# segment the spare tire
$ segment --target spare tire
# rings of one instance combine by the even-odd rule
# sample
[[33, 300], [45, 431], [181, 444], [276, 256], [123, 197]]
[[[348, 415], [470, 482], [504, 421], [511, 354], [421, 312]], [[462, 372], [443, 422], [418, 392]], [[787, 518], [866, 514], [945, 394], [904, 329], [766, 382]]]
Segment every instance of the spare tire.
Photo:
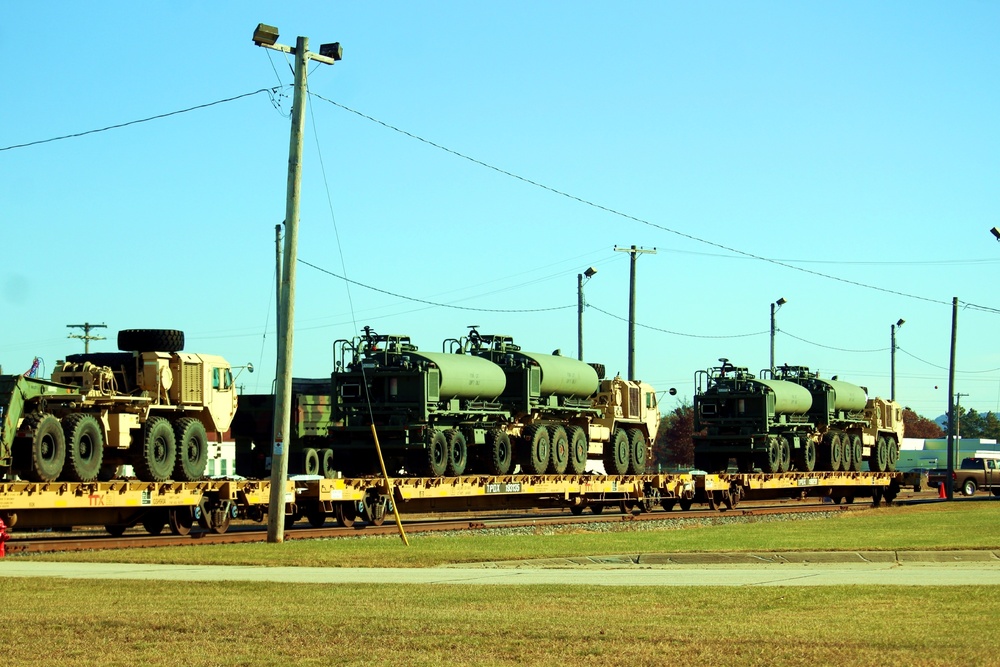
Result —
[[160, 329], [134, 329], [118, 331], [118, 346], [120, 350], [125, 351], [150, 352], [154, 351], [163, 352], [180, 352], [184, 346], [184, 333], [178, 330]]

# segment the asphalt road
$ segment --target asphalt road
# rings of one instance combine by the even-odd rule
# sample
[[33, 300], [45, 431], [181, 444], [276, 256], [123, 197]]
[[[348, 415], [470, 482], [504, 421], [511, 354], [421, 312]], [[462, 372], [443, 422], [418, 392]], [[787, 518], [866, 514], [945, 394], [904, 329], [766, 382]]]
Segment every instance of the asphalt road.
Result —
[[691, 586], [801, 586], [868, 585], [919, 586], [1000, 585], [1000, 551], [945, 551], [937, 552], [828, 552], [764, 554], [653, 554], [640, 557], [611, 556], [424, 568], [339, 568], [125, 564], [46, 562], [11, 557], [0, 561], [0, 577], [49, 577], [69, 579], [115, 579], [197, 581], [269, 581], [291, 583], [380, 583], [403, 584], [516, 585]]

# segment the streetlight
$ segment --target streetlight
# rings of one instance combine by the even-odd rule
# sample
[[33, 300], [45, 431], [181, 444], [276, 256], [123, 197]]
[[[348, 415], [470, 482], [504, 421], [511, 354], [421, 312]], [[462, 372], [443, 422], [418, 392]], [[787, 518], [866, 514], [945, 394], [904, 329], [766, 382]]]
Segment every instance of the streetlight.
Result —
[[1000, 228], [996, 227], [993, 227], [990, 231], [997, 240], [1000, 241]]
[[583, 288], [584, 284], [597, 273], [597, 269], [593, 267], [589, 267], [582, 274], [578, 274], [578, 360], [583, 361], [583, 315], [585, 304]]
[[901, 327], [906, 322], [901, 318], [896, 323], [891, 325], [891, 384], [890, 399], [895, 401], [895, 358], [897, 346], [896, 341], [896, 329]]
[[307, 63], [312, 60], [331, 65], [342, 58], [342, 50], [339, 43], [321, 45], [320, 53], [309, 52], [307, 37], [298, 36], [295, 47], [277, 44], [278, 28], [261, 23], [257, 26], [252, 39], [257, 46], [295, 55], [293, 106], [292, 110], [286, 198], [285, 232], [282, 273], [279, 280], [280, 288], [278, 327], [278, 339], [270, 494], [268, 514], [268, 542], [282, 542], [284, 538], [285, 496], [288, 462], [284, 436], [291, 432], [291, 408], [293, 329], [296, 263], [301, 175], [301, 159], [307, 87]]
[[783, 298], [779, 298], [770, 304], [770, 368], [773, 374], [775, 367], [775, 335], [777, 330], [776, 325], [775, 313], [788, 301]]

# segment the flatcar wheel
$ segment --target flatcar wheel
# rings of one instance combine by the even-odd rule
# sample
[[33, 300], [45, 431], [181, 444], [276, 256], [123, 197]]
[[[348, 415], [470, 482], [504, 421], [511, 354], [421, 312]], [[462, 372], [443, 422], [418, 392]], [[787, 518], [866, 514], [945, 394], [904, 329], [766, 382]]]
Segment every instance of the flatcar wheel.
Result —
[[167, 524], [167, 517], [165, 512], [161, 510], [151, 510], [142, 518], [142, 524], [147, 533], [151, 535], [160, 535]]
[[579, 516], [583, 514], [583, 511], [586, 505], [582, 504], [576, 504], [569, 507], [571, 514], [575, 516]]
[[668, 512], [672, 511], [677, 502], [677, 499], [672, 497], [663, 497], [661, 500], [661, 505], [664, 510]]
[[579, 475], [585, 473], [588, 455], [588, 442], [587, 435], [583, 428], [576, 426], [572, 426], [568, 429], [567, 434], [569, 441], [569, 457], [567, 469], [568, 472]]
[[605, 506], [599, 503], [595, 503], [587, 505], [591, 508], [590, 509], [593, 514], [597, 515], [601, 514], [604, 510]]
[[325, 524], [326, 518], [326, 513], [320, 508], [314, 507], [305, 511], [305, 516], [309, 524], [314, 528], [320, 528]]
[[168, 523], [171, 533], [175, 535], [184, 536], [189, 535], [193, 524], [194, 517], [190, 508], [186, 507], [181, 507], [174, 509], [168, 510]]
[[549, 473], [560, 475], [565, 473], [568, 465], [570, 452], [568, 436], [566, 430], [563, 426], [549, 426], [550, 454], [550, 460], [548, 470]]
[[106, 524], [105, 529], [111, 536], [115, 537], [119, 537], [123, 535], [127, 528], [127, 526], [122, 524]]
[[356, 507], [354, 503], [340, 502], [335, 505], [334, 513], [337, 524], [343, 527], [351, 527], [354, 525], [357, 515]]
[[693, 499], [680, 499], [679, 502], [680, 509], [683, 511], [689, 511], [693, 504]]

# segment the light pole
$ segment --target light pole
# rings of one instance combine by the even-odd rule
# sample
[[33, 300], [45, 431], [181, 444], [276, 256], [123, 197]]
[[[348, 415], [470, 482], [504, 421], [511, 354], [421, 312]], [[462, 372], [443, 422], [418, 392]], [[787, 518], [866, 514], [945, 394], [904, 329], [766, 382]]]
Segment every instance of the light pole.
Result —
[[583, 361], [583, 316], [585, 305], [583, 286], [591, 278], [597, 273], [597, 268], [590, 267], [582, 273], [578, 275], [578, 360]]
[[775, 313], [788, 301], [783, 298], [779, 298], [770, 304], [770, 368], [773, 374], [775, 367], [775, 336], [777, 331]]
[[891, 325], [891, 373], [890, 396], [890, 400], [895, 400], [895, 358], [897, 346], [896, 341], [896, 329], [901, 327], [906, 322], [901, 318], [896, 323]]
[[268, 542], [283, 543], [288, 462], [285, 449], [285, 434], [290, 434], [294, 300], [300, 191], [301, 181], [301, 159], [307, 87], [307, 66], [310, 59], [330, 65], [343, 58], [340, 43], [322, 44], [318, 54], [308, 51], [308, 37], [298, 36], [295, 47], [277, 44], [278, 28], [259, 23], [253, 35], [253, 41], [258, 46], [295, 55], [294, 90], [286, 198], [285, 232], [278, 324], [278, 347], [276, 377], [271, 474], [268, 517]]

